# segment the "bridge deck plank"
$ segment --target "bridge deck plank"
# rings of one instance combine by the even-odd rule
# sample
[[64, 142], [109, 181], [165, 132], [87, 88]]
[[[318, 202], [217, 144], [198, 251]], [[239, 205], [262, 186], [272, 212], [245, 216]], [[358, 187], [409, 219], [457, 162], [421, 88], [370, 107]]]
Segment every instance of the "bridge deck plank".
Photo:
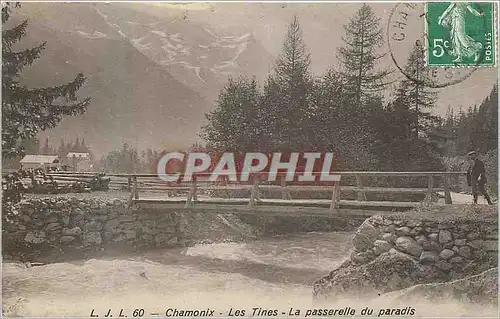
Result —
[[[428, 193], [428, 188], [396, 188], [374, 187], [365, 187], [361, 188], [353, 186], [340, 186], [341, 191], [355, 191], [387, 193]], [[300, 191], [332, 192], [333, 188], [332, 186], [287, 186], [283, 187], [279, 186], [273, 186], [261, 185], [258, 189], [267, 190], [277, 190]], [[158, 190], [160, 189], [168, 191], [173, 191], [190, 190], [190, 186], [163, 186], [158, 184], [156, 185], [150, 185], [144, 184], [147, 186], [139, 186], [138, 189], [146, 191], [149, 190]], [[205, 186], [198, 186], [197, 190], [251, 190], [252, 185], [236, 185], [232, 186], [213, 186], [209, 187]], [[434, 192], [445, 191], [441, 188], [434, 188]]]
[[278, 206], [255, 206], [251, 207], [240, 205], [226, 205], [198, 204], [193, 208], [186, 208], [183, 203], [170, 203], [166, 207], [164, 202], [147, 202], [139, 200], [139, 205], [141, 208], [152, 209], [159, 209], [163, 212], [190, 213], [238, 213], [252, 215], [283, 216], [295, 216], [299, 217], [308, 216], [330, 217], [345, 216], [365, 218], [377, 214], [393, 214], [395, 212], [375, 210], [349, 209], [340, 209], [334, 212], [330, 211], [329, 209], [312, 207], [296, 207], [292, 206], [288, 207]]
[[[275, 199], [262, 199], [258, 201], [258, 205], [275, 206], [286, 206], [323, 207], [330, 207], [331, 200], [313, 199], [295, 199], [291, 200]], [[366, 201], [344, 200], [340, 200], [340, 206], [349, 207], [374, 207], [397, 208], [413, 208], [422, 204], [419, 202], [401, 202], [379, 201]], [[208, 198], [198, 197], [197, 205], [202, 204], [221, 205], [247, 205], [249, 202], [249, 198]], [[172, 197], [170, 198], [147, 198], [135, 199], [133, 203], [173, 204], [175, 203], [184, 204], [187, 200], [182, 197]]]

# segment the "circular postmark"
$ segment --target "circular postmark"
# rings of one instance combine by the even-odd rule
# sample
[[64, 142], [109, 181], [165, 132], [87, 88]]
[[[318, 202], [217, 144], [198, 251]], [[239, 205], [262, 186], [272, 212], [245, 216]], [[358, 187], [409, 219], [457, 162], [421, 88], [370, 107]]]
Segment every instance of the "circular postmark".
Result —
[[[465, 80], [481, 66], [485, 58], [486, 46], [479, 44], [475, 51], [471, 51], [470, 44], [466, 43], [465, 47], [452, 48], [457, 43], [443, 37], [437, 39], [429, 35], [429, 25], [434, 21], [435, 17], [429, 17], [425, 3], [398, 3], [391, 10], [387, 27], [387, 40], [390, 56], [396, 67], [405, 77], [424, 86], [432, 88], [442, 88], [456, 84]], [[408, 67], [408, 61], [411, 51], [419, 48], [422, 53], [420, 57], [425, 74], [416, 73], [413, 67]], [[470, 55], [473, 57], [465, 64], [459, 56], [451, 56], [456, 52]], [[481, 23], [485, 21], [484, 18], [477, 28], [482, 29], [476, 32], [485, 34], [486, 26]], [[446, 63], [436, 64], [436, 57], [443, 57], [446, 53], [448, 60], [440, 59]], [[440, 12], [440, 19], [448, 12]], [[440, 31], [444, 28], [434, 28]], [[434, 65], [428, 62], [432, 59]], [[454, 17], [458, 14], [453, 11]], [[471, 39], [471, 43], [477, 43]], [[434, 48], [430, 47], [434, 44]]]

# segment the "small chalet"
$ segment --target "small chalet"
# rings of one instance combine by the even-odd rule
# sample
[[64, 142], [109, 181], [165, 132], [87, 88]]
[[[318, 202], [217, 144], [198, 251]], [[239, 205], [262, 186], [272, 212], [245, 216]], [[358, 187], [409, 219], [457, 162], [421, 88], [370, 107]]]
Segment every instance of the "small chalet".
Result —
[[29, 169], [41, 168], [54, 167], [60, 167], [61, 165], [60, 158], [59, 160], [58, 156], [52, 155], [26, 155], [21, 159], [20, 163], [22, 167], [22, 168]]
[[67, 154], [67, 158], [70, 159], [77, 158], [75, 159], [84, 160], [88, 160], [90, 159], [90, 155], [91, 154], [87, 153], [70, 152]]
[[90, 159], [90, 154], [87, 152], [83, 153], [75, 152], [69, 152], [66, 157], [67, 157], [67, 162], [72, 166], [74, 170], [79, 171], [88, 171], [92, 169], [92, 167]]

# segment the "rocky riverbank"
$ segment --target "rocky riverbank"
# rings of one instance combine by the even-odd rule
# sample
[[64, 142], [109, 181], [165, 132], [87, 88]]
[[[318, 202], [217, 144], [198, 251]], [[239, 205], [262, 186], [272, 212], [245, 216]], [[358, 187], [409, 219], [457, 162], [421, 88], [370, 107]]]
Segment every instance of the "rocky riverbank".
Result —
[[418, 284], [441, 283], [472, 276], [498, 266], [498, 218], [496, 207], [464, 206], [455, 205], [447, 207], [424, 208], [402, 214], [382, 216], [374, 216], [366, 220], [359, 228], [353, 240], [353, 247], [349, 258], [342, 265], [314, 283], [313, 294], [316, 299], [333, 299], [347, 295], [370, 297], [376, 297], [381, 294], [407, 288]]
[[101, 251], [109, 247], [115, 247], [122, 246], [130, 248], [149, 247], [167, 247], [176, 246], [182, 237], [182, 226], [179, 216], [174, 213], [162, 213], [151, 211], [138, 211], [128, 207], [125, 201], [118, 199], [111, 199], [107, 200], [86, 198], [48, 196], [43, 198], [33, 198], [21, 201], [3, 216], [2, 234], [3, 244], [3, 255], [8, 259], [27, 260], [32, 261], [42, 254], [52, 251], [58, 251], [61, 255], [65, 253], [90, 252]]

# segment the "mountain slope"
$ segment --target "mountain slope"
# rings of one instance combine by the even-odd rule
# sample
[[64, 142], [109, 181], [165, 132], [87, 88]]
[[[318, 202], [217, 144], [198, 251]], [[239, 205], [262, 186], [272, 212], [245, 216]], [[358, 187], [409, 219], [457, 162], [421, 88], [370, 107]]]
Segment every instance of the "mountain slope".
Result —
[[[76, 4], [66, 5], [45, 3], [36, 7], [32, 4], [24, 17], [37, 17], [29, 19], [27, 37], [22, 40], [23, 47], [47, 40], [47, 47], [41, 58], [23, 72], [23, 79], [29, 86], [48, 86], [64, 83], [72, 79], [78, 72], [82, 72], [88, 79], [81, 91], [81, 96], [90, 96], [93, 102], [85, 115], [67, 118], [56, 128], [47, 133], [53, 145], [59, 145], [59, 138], [72, 139], [78, 135], [83, 136], [95, 153], [101, 155], [119, 147], [124, 141], [142, 149], [149, 147], [170, 147], [187, 146], [195, 140], [205, 113], [211, 105], [197, 93], [178, 81], [163, 68], [142, 54], [113, 29], [107, 26], [88, 4]], [[89, 22], [93, 23], [96, 29], [89, 28]], [[68, 23], [74, 28], [66, 28]]]
[[58, 146], [60, 138], [73, 139], [77, 136], [84, 136], [86, 141], [98, 156], [120, 147], [122, 143], [128, 143], [140, 149], [151, 148], [171, 148], [186, 147], [198, 140], [197, 136], [204, 119], [204, 114], [212, 109], [214, 101], [229, 76], [255, 76], [261, 81], [269, 70], [273, 59], [251, 33], [239, 31], [235, 34], [219, 31], [217, 35], [205, 25], [186, 19], [150, 14], [138, 9], [142, 5], [94, 3], [24, 3], [12, 19], [29, 19], [27, 37], [22, 40], [22, 47], [28, 47], [47, 40], [47, 47], [38, 61], [23, 72], [24, 81], [32, 87], [56, 85], [69, 81], [81, 71], [88, 79], [80, 94], [92, 97], [92, 104], [85, 115], [64, 119], [57, 128], [41, 134], [41, 139], [48, 135], [52, 146]]
[[220, 89], [226, 82], [228, 77], [242, 76], [254, 76], [262, 81], [268, 72], [274, 59], [255, 38], [250, 29], [235, 32], [230, 29], [216, 31], [207, 25], [190, 20], [187, 16], [170, 17], [146, 13], [141, 9], [145, 5], [115, 4], [111, 5], [97, 4], [92, 7], [103, 19], [106, 23], [141, 52], [152, 60], [166, 68], [177, 79], [212, 100], [216, 98]]

